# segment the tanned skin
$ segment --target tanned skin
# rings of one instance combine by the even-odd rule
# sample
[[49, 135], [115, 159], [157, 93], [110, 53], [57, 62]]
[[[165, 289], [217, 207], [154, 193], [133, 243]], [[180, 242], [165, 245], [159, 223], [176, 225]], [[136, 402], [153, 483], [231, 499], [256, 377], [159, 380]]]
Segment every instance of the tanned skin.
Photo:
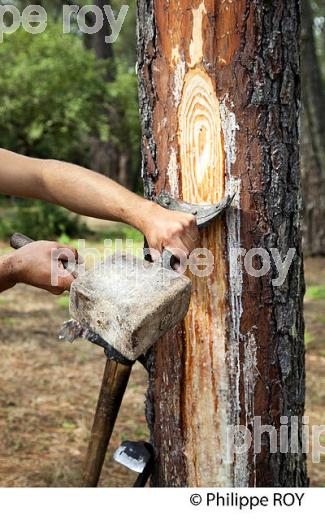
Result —
[[[197, 245], [199, 235], [195, 217], [179, 212], [171, 212], [131, 192], [110, 179], [92, 171], [75, 165], [53, 160], [43, 160], [22, 156], [0, 148], [0, 193], [19, 197], [43, 200], [66, 208], [76, 213], [101, 219], [127, 223], [140, 231], [146, 236], [150, 248], [161, 253], [165, 248], [171, 251], [180, 250], [187, 256]], [[73, 253], [77, 260], [79, 255], [75, 249], [54, 242], [37, 241], [0, 258], [0, 292], [13, 287], [18, 283], [24, 283], [47, 290], [54, 294], [60, 294], [69, 288], [74, 278], [65, 274], [60, 261], [63, 277], [59, 276], [55, 287], [51, 283], [51, 274], [53, 249], [60, 249], [59, 260], [64, 260]]]

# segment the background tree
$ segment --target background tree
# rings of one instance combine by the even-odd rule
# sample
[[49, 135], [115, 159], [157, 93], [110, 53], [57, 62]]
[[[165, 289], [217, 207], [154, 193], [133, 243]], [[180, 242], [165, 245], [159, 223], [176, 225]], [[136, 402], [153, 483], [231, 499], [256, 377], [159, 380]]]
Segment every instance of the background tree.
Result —
[[[324, 4], [318, 6], [307, 0], [302, 0], [302, 96], [303, 106], [301, 124], [301, 155], [304, 209], [304, 250], [307, 255], [325, 255], [325, 128], [325, 99], [324, 80], [320, 65], [320, 57], [325, 55], [325, 46], [321, 45], [318, 41], [322, 35], [322, 44], [325, 42], [324, 32], [324, 17], [315, 15], [325, 11]], [[317, 46], [320, 50], [320, 56], [317, 55]]]

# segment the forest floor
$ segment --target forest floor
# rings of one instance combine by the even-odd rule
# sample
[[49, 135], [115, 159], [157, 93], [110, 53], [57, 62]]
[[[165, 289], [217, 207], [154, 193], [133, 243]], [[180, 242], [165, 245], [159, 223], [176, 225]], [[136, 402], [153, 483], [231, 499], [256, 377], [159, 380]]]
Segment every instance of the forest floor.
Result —
[[[68, 317], [68, 296], [56, 297], [30, 287], [18, 286], [0, 296], [0, 487], [72, 487], [80, 485], [81, 471], [105, 362], [104, 355], [100, 348], [82, 340], [71, 345], [59, 342], [56, 338], [61, 325]], [[307, 394], [306, 413], [310, 418], [310, 424], [324, 424], [325, 394], [324, 382], [325, 370], [325, 259], [307, 259], [306, 264], [307, 293], [305, 302], [307, 355]], [[135, 365], [107, 455], [100, 486], [131, 486], [135, 476], [112, 461], [112, 454], [121, 441], [147, 439], [148, 434], [144, 414], [144, 399], [146, 388], [146, 373], [140, 365]], [[311, 486], [325, 486], [325, 455], [320, 464], [308, 464]], [[5, 246], [0, 244], [0, 253], [5, 252]], [[325, 434], [322, 439], [325, 445]]]

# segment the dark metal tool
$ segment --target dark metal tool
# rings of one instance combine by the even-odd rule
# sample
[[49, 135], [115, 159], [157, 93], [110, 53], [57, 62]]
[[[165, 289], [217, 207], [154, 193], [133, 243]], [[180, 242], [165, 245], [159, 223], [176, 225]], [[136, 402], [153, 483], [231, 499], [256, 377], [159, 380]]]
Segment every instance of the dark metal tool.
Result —
[[230, 206], [234, 198], [235, 194], [227, 196], [216, 204], [201, 205], [188, 203], [172, 197], [168, 192], [162, 191], [155, 200], [160, 206], [173, 211], [178, 211], [190, 214], [196, 217], [197, 225], [199, 229], [205, 228], [223, 214]]
[[150, 443], [143, 441], [133, 442], [135, 441], [124, 441], [120, 447], [115, 452], [113, 456], [114, 460], [123, 466], [139, 474], [133, 486], [134, 487], [145, 487], [152, 473], [154, 461], [154, 451], [153, 447]]

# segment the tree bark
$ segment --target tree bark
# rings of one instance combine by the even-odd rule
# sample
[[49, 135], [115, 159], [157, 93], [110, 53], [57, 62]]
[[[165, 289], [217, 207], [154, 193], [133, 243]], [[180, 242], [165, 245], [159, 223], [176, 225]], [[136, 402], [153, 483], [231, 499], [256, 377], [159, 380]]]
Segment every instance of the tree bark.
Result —
[[313, 14], [309, 0], [303, 0], [302, 7], [302, 94], [303, 106], [301, 122], [301, 153], [302, 177], [304, 204], [304, 252], [308, 255], [325, 255], [325, 122], [324, 116], [325, 108], [324, 84], [316, 51], [316, 46], [313, 25]]
[[[157, 460], [152, 483], [156, 486], [299, 486], [306, 484], [306, 467], [299, 434], [297, 453], [271, 453], [269, 435], [263, 435], [261, 453], [253, 453], [254, 444], [244, 453], [229, 454], [229, 433], [231, 426], [243, 425], [251, 432], [255, 417], [279, 430], [281, 416], [293, 417], [297, 417], [300, 424], [304, 408], [304, 359], [302, 302], [304, 289], [300, 225], [300, 182], [298, 136], [298, 112], [300, 93], [299, 42], [300, 19], [298, 2], [294, 0], [243, 0], [215, 2], [211, 0], [138, 0], [138, 53], [139, 91], [143, 136], [143, 173], [146, 197], [152, 198], [164, 188], [190, 202], [216, 202], [226, 193], [236, 193], [232, 208], [224, 219], [202, 233], [202, 247], [208, 248], [214, 255], [214, 270], [207, 279], [192, 276], [193, 292], [190, 310], [185, 320], [152, 349], [149, 360], [150, 382], [147, 399], [147, 416]], [[295, 248], [295, 256], [284, 284], [279, 287], [272, 283], [278, 276], [274, 263], [262, 278], [247, 274], [239, 248], [262, 248], [269, 254], [273, 248], [278, 249], [283, 260], [290, 248]], [[259, 269], [263, 261], [256, 255], [255, 268]]]

